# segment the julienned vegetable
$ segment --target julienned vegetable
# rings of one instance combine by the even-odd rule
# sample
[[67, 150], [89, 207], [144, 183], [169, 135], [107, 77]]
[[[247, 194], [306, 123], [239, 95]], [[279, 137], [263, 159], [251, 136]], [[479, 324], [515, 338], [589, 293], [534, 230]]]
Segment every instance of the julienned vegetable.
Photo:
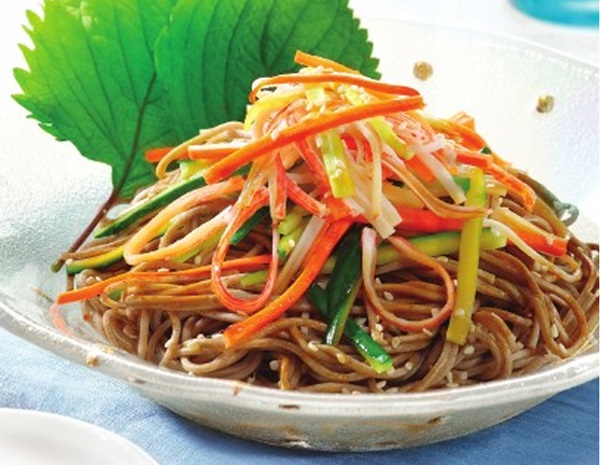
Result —
[[[456, 297], [455, 306], [451, 316], [447, 332], [447, 340], [461, 345], [466, 342], [468, 332], [470, 328], [472, 314], [474, 310], [479, 266], [479, 255], [482, 231], [482, 218], [473, 218], [466, 221], [461, 231], [456, 290]], [[474, 168], [471, 173], [470, 189], [467, 193], [465, 204], [472, 206], [481, 207], [485, 206], [487, 199], [485, 188], [485, 181], [483, 173], [480, 168]]]
[[[352, 319], [348, 319], [344, 327], [345, 334], [357, 350], [377, 373], [384, 373], [393, 369], [393, 361], [390, 355], [377, 343], [373, 340], [371, 336]], [[319, 285], [314, 284], [309, 288], [308, 297], [311, 302], [319, 311], [323, 317], [329, 320], [331, 319], [331, 313], [327, 304], [327, 294]]]
[[[80, 253], [67, 255], [69, 273], [76, 273], [77, 288], [59, 294], [56, 305], [83, 300], [87, 317], [114, 343], [146, 359], [195, 374], [245, 379], [267, 385], [330, 392], [358, 391], [421, 390], [511, 376], [576, 352], [587, 342], [588, 321], [596, 321], [598, 287], [593, 250], [573, 237], [524, 176], [499, 156], [476, 131], [474, 119], [463, 113], [444, 119], [425, 114], [423, 97], [414, 89], [375, 81], [331, 60], [299, 52], [296, 58], [302, 70], [255, 81], [245, 121], [222, 124], [168, 150], [151, 153], [159, 181], [136, 195], [130, 206], [103, 226], [103, 238], [93, 240]], [[185, 192], [191, 182], [203, 183]]]

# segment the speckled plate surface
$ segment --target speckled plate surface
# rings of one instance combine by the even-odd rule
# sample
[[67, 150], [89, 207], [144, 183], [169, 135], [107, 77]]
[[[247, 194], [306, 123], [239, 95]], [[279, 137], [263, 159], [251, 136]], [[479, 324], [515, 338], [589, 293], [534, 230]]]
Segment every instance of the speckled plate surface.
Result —
[[[2, 133], [7, 142], [0, 173], [0, 324], [24, 338], [66, 358], [132, 384], [144, 394], [180, 414], [198, 422], [244, 438], [278, 445], [329, 450], [364, 450], [421, 445], [459, 436], [496, 424], [531, 407], [557, 393], [598, 376], [598, 346], [594, 343], [586, 352], [570, 360], [525, 377], [464, 388], [425, 393], [352, 396], [280, 392], [227, 381], [195, 378], [157, 368], [121, 351], [110, 348], [82, 321], [77, 305], [65, 310], [65, 327], [57, 328], [49, 315], [47, 296], [53, 296], [64, 287], [64, 277], [50, 274], [48, 264], [70, 244], [108, 194], [110, 187], [109, 169], [79, 157], [70, 145], [52, 142], [15, 103], [3, 117]], [[478, 128], [498, 153], [529, 171], [565, 201], [577, 204], [591, 223], [578, 229], [587, 239], [597, 239], [598, 161], [598, 68], [516, 39], [460, 30], [380, 20], [363, 21], [369, 29], [385, 80], [414, 86], [423, 93], [430, 113], [447, 116], [463, 109], [476, 117]], [[424, 82], [413, 75], [413, 65], [420, 60], [430, 64], [434, 73]], [[536, 110], [539, 97], [551, 94], [555, 103], [551, 112], [541, 113]], [[32, 157], [20, 157], [19, 153], [40, 154], [32, 164]]]

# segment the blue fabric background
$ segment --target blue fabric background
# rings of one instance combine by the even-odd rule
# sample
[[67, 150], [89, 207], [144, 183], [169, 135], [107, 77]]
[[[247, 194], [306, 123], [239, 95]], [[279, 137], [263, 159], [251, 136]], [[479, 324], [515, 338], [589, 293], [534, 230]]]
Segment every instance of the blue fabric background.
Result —
[[123, 436], [137, 444], [162, 465], [256, 465], [260, 464], [313, 465], [427, 465], [432, 464], [455, 465], [538, 465], [598, 465], [599, 450], [598, 379], [560, 394], [507, 422], [460, 439], [412, 449], [350, 454], [289, 450], [249, 442], [201, 427], [179, 417], [142, 396], [125, 384], [57, 357], [0, 329], [0, 407], [32, 409], [62, 414], [98, 425]]

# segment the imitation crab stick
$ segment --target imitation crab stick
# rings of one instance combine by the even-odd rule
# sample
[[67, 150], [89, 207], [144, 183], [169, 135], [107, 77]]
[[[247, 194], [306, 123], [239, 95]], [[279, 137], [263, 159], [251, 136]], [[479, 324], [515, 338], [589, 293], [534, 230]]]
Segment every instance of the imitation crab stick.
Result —
[[233, 219], [229, 224], [220, 240], [212, 259], [211, 276], [211, 282], [213, 291], [223, 305], [227, 308], [233, 311], [240, 311], [244, 313], [251, 313], [263, 307], [269, 299], [271, 295], [277, 274], [278, 260], [277, 248], [279, 235], [273, 227], [272, 257], [268, 271], [266, 283], [262, 292], [253, 299], [246, 300], [235, 297], [227, 290], [221, 279], [221, 275], [231, 240], [236, 231], [259, 209], [268, 203], [268, 194], [267, 189], [263, 188], [255, 194], [250, 205], [245, 208], [239, 208], [239, 204], [234, 207]]

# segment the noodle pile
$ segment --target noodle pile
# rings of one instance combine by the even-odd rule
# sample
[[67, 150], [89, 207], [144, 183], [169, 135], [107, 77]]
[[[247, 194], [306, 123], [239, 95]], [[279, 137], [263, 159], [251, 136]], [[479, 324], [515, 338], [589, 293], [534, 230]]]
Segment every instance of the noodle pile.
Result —
[[[141, 191], [114, 219], [106, 219], [101, 229], [115, 224], [130, 212], [200, 174], [209, 183], [141, 216], [121, 230], [90, 241], [77, 252], [64, 255], [68, 265], [94, 263], [93, 258], [111, 256], [115, 259], [76, 270], [73, 287], [56, 302], [83, 301], [84, 317], [115, 346], [156, 365], [200, 376], [233, 379], [278, 389], [323, 392], [412, 392], [455, 387], [523, 375], [577, 354], [589, 344], [598, 322], [598, 246], [575, 238], [561, 219], [565, 211], [543, 187], [499, 158], [475, 131], [472, 119], [463, 113], [444, 121], [422, 114], [417, 91], [371, 81], [336, 63], [300, 53], [299, 62], [305, 66], [298, 74], [269, 77], [254, 84], [247, 121], [222, 124], [171, 150], [157, 163], [158, 182]], [[362, 263], [348, 315], [391, 360], [385, 371], [369, 362], [347, 335], [328, 343], [328, 321], [305, 290], [290, 300], [326, 244], [333, 225], [348, 222], [340, 237], [356, 232]], [[477, 256], [473, 308], [464, 342], [448, 339], [449, 321], [464, 310], [453, 306], [459, 289], [460, 249], [430, 253], [416, 247], [419, 237], [438, 235], [448, 247], [447, 228], [459, 235], [473, 218], [482, 221], [477, 233], [484, 229], [505, 242], [483, 247]], [[325, 289], [336, 273], [335, 260], [341, 260], [340, 240], [334, 240], [332, 252], [309, 284]], [[370, 104], [381, 106], [378, 111], [307, 132], [310, 123]], [[245, 321], [288, 300], [285, 309], [239, 339], [231, 328], [244, 328]], [[486, 195], [484, 208], [468, 205], [464, 194], [475, 185], [473, 170], [484, 172]], [[412, 212], [429, 212], [441, 221], [420, 230], [408, 220]], [[249, 161], [238, 154], [257, 143], [283, 145], [273, 148], [269, 144]], [[253, 216], [257, 220], [238, 241], [230, 240]], [[331, 140], [342, 143], [344, 154], [326, 148]], [[287, 143], [289, 127], [304, 131]], [[398, 110], [390, 107], [408, 102], [417, 102]], [[470, 187], [460, 183], [460, 177], [470, 179]], [[245, 168], [229, 163], [237, 158]], [[557, 252], [559, 241], [566, 248]]]

